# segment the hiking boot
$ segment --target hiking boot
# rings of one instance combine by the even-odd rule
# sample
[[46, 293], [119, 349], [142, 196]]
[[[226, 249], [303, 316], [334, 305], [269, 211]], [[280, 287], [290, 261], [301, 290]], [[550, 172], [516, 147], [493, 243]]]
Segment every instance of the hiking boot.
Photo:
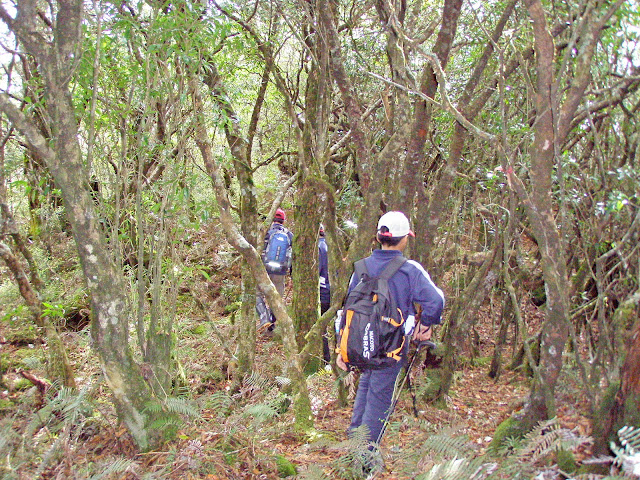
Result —
[[361, 478], [368, 480], [374, 480], [384, 469], [384, 463], [380, 452], [376, 450], [377, 451], [370, 451], [359, 454], [355, 456], [352, 462], [352, 469], [357, 476], [361, 476]]

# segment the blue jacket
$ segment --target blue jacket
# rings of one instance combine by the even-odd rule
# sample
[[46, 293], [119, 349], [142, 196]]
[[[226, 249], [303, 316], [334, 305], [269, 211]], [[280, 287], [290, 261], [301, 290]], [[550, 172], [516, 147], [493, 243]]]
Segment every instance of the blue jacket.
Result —
[[[441, 315], [445, 302], [443, 292], [434, 284], [426, 270], [417, 261], [409, 260], [389, 279], [389, 287], [392, 294], [405, 319], [410, 315], [416, 315], [414, 302], [420, 305], [422, 309], [421, 323], [427, 326], [441, 323]], [[370, 275], [375, 276], [379, 275], [390, 260], [397, 255], [403, 255], [399, 250], [385, 250], [379, 249], [373, 251], [372, 255], [366, 258], [365, 262]], [[352, 275], [349, 287], [349, 291], [360, 281]]]
[[320, 237], [318, 242], [319, 268], [319, 280], [320, 298], [320, 302], [326, 304], [330, 303], [330, 287], [328, 263], [328, 247], [324, 237]]

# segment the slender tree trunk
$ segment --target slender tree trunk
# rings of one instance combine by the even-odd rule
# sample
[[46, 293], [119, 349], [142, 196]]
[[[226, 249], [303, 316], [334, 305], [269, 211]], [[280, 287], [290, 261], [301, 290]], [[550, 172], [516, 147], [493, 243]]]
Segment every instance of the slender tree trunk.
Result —
[[[535, 39], [537, 81], [535, 98], [536, 114], [534, 143], [532, 149], [530, 177], [532, 185], [532, 196], [525, 196], [525, 208], [541, 253], [543, 274], [546, 286], [547, 316], [542, 332], [540, 351], [539, 375], [535, 375], [528, 403], [525, 408], [525, 414], [521, 416], [521, 421], [526, 431], [536, 425], [539, 421], [552, 417], [555, 413], [554, 390], [562, 365], [562, 356], [568, 335], [569, 309], [567, 272], [563, 246], [554, 217], [551, 195], [551, 185], [553, 169], [555, 162], [555, 134], [553, 114], [554, 108], [553, 102], [554, 88], [553, 70], [554, 50], [553, 39], [547, 28], [543, 7], [539, 0], [528, 0], [526, 4], [532, 21]], [[516, 190], [521, 198], [524, 191]]]
[[[230, 149], [237, 179], [241, 193], [240, 200], [240, 216], [241, 230], [244, 237], [253, 247], [257, 248], [258, 236], [258, 211], [257, 198], [251, 165], [251, 153], [253, 141], [271, 70], [270, 65], [266, 66], [263, 72], [262, 79], [253, 111], [247, 134], [242, 134], [240, 119], [231, 103], [225, 90], [223, 82], [214, 63], [210, 62], [209, 72], [205, 75], [205, 84], [209, 87], [214, 101], [231, 121], [226, 122], [224, 127], [227, 143]], [[249, 374], [254, 369], [256, 330], [256, 282], [245, 259], [241, 268], [241, 279], [242, 301], [240, 320], [238, 327], [238, 369], [241, 376]]]
[[496, 258], [502, 247], [502, 241], [497, 241], [490, 256], [484, 261], [463, 293], [455, 302], [451, 309], [448, 322], [446, 324], [443, 339], [446, 349], [441, 368], [439, 372], [441, 381], [436, 397], [441, 398], [448, 394], [453, 381], [453, 377], [457, 366], [457, 359], [463, 339], [468, 339], [473, 320], [473, 313], [478, 310], [495, 284], [498, 278], [495, 269]]
[[195, 140], [202, 155], [205, 167], [212, 180], [220, 214], [220, 220], [228, 241], [242, 256], [251, 270], [259, 288], [264, 294], [282, 330], [283, 344], [285, 355], [285, 369], [291, 380], [291, 385], [294, 396], [293, 406], [295, 417], [295, 428], [304, 432], [313, 426], [313, 418], [306, 378], [303, 372], [297, 345], [295, 339], [295, 332], [292, 320], [286, 310], [283, 300], [270, 280], [265, 269], [260, 256], [256, 250], [242, 235], [238, 230], [231, 215], [231, 205], [228, 199], [223, 177], [217, 164], [214, 159], [211, 145], [207, 134], [202, 116], [204, 110], [201, 95], [196, 81], [191, 79], [192, 96], [196, 112], [200, 112], [200, 116], [196, 124]]
[[569, 332], [569, 294], [571, 290], [567, 275], [565, 249], [555, 217], [554, 205], [551, 199], [553, 170], [558, 165], [560, 148], [571, 128], [574, 115], [591, 80], [591, 64], [600, 33], [605, 25], [621, 4], [621, 0], [612, 5], [606, 5], [603, 14], [597, 19], [597, 10], [588, 11], [591, 18], [585, 20], [585, 30], [580, 37], [573, 77], [569, 81], [569, 88], [562, 93], [565, 102], [560, 103], [554, 76], [554, 59], [555, 51], [552, 34], [547, 26], [544, 8], [540, 0], [526, 0], [525, 4], [531, 19], [535, 42], [536, 67], [534, 140], [531, 150], [531, 167], [529, 173], [531, 180], [531, 193], [527, 192], [523, 184], [511, 167], [507, 168], [508, 180], [522, 202], [540, 251], [546, 296], [546, 318], [542, 328], [539, 361], [534, 367], [534, 379], [527, 404], [521, 413], [513, 417], [515, 434], [528, 431], [539, 422], [555, 415], [554, 391], [562, 366], [562, 355]]
[[[449, 214], [449, 200], [454, 182], [458, 176], [458, 167], [463, 157], [464, 148], [469, 134], [466, 128], [456, 121], [447, 156], [440, 177], [428, 201], [418, 202], [417, 217], [420, 221], [416, 223], [416, 235], [425, 240], [417, 245], [416, 254], [422, 264], [430, 266], [431, 273], [437, 277], [441, 272], [442, 265], [434, 261], [433, 256], [436, 251], [435, 242], [439, 228], [443, 219]], [[462, 113], [467, 120], [473, 121], [482, 109], [493, 93], [494, 88], [488, 88], [484, 95], [479, 95], [474, 100], [474, 94], [494, 53], [494, 46], [501, 36], [513, 12], [517, 0], [511, 0], [506, 6], [484, 50], [482, 55], [476, 63], [458, 103]], [[448, 12], [449, 19], [447, 23], [443, 23], [441, 36], [451, 42], [450, 36], [455, 34], [458, 17], [460, 13], [460, 6], [452, 2]], [[437, 55], [443, 69], [450, 50], [444, 50]], [[430, 75], [433, 75], [433, 69], [429, 66]]]
[[[395, 208], [410, 215], [413, 211], [416, 193], [422, 189], [423, 176], [415, 173], [424, 171], [424, 151], [431, 119], [431, 108], [425, 100], [420, 99], [415, 102], [412, 126], [412, 130], [409, 140], [407, 155], [398, 192], [397, 198], [394, 203]], [[441, 26], [434, 49], [437, 57], [443, 69], [447, 66], [450, 51], [456, 33], [463, 0], [446, 0], [443, 9]], [[432, 66], [428, 64], [423, 71], [420, 83], [420, 91], [428, 97], [433, 98], [436, 93], [438, 86], [437, 80]], [[416, 223], [416, 230], [422, 228], [424, 217], [418, 216], [422, 221]]]
[[502, 356], [504, 347], [506, 343], [509, 326], [512, 322], [512, 315], [509, 307], [510, 303], [505, 301], [503, 304], [501, 314], [500, 327], [494, 347], [494, 352], [488, 374], [490, 378], [498, 380], [502, 371]]

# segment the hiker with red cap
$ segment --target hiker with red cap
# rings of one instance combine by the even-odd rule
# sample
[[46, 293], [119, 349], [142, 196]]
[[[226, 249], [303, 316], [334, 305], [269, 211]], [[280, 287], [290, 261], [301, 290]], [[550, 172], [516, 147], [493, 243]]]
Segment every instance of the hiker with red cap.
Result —
[[[418, 262], [406, 259], [403, 254], [410, 238], [415, 236], [406, 217], [402, 212], [392, 211], [380, 216], [377, 228], [377, 240], [381, 245], [381, 249], [374, 250], [371, 255], [363, 260], [356, 262], [344, 308], [347, 321], [340, 319], [340, 342], [337, 359], [338, 366], [345, 370], [355, 364], [361, 371], [358, 388], [353, 409], [349, 433], [360, 426], [366, 426], [371, 452], [374, 456], [364, 462], [363, 467], [367, 472], [377, 467], [370, 462], [380, 457], [377, 453], [385, 423], [391, 410], [395, 381], [407, 360], [410, 334], [417, 343], [430, 340], [432, 325], [439, 324], [444, 306], [444, 296], [425, 270]], [[367, 324], [363, 334], [353, 329], [350, 338], [345, 332], [356, 323], [354, 310], [350, 310], [354, 304], [352, 299], [372, 281], [379, 285], [380, 279], [384, 280], [384, 295], [393, 302], [393, 308], [399, 320], [395, 326], [402, 328], [397, 349], [390, 352], [373, 351], [371, 331], [379, 327], [371, 323]], [[360, 345], [365, 353], [361, 363], [356, 363], [354, 351], [350, 345]], [[382, 321], [391, 322], [392, 318], [382, 317]], [[384, 341], [380, 337], [375, 341], [379, 344]], [[421, 315], [416, 314], [421, 310]]]
[[[264, 247], [262, 253], [262, 259], [269, 276], [280, 296], [284, 298], [285, 284], [286, 275], [290, 274], [291, 268], [293, 233], [283, 225], [287, 217], [283, 209], [279, 208], [275, 212], [272, 224], [264, 237]], [[267, 328], [269, 332], [273, 331], [276, 319], [261, 293], [259, 291], [256, 300], [256, 307], [260, 321], [260, 325], [259, 329]]]

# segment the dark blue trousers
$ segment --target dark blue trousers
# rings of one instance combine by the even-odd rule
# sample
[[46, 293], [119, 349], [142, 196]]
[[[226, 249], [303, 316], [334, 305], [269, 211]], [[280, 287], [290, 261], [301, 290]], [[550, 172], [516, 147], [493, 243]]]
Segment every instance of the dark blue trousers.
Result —
[[350, 431], [362, 425], [366, 425], [369, 430], [369, 441], [377, 442], [390, 408], [392, 401], [394, 386], [398, 374], [406, 362], [406, 357], [403, 360], [387, 368], [376, 370], [365, 370], [361, 375], [352, 414], [351, 424], [348, 431]]

